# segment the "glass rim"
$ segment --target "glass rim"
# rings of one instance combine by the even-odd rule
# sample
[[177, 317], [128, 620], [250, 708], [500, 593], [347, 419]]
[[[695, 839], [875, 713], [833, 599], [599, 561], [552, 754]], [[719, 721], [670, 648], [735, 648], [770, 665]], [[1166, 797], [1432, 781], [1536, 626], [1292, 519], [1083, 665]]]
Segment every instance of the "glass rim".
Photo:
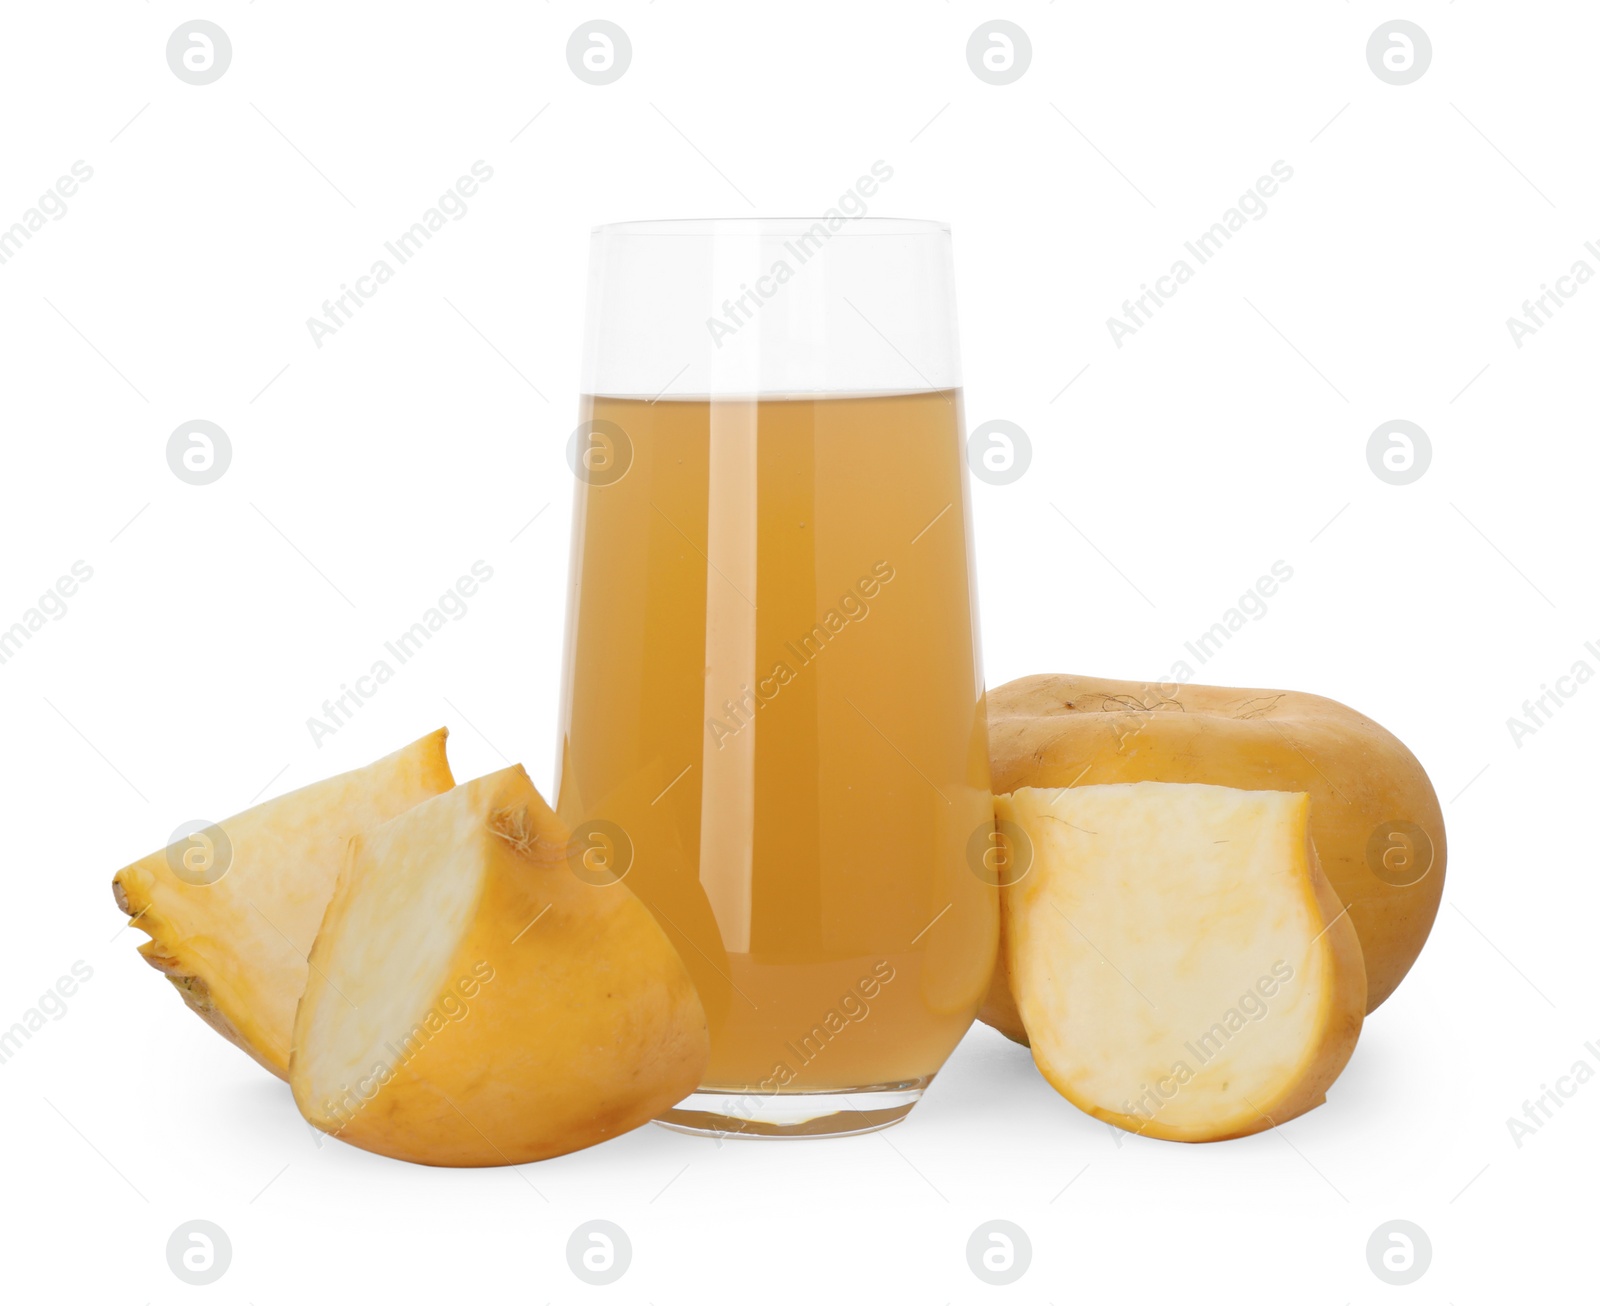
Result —
[[591, 227], [591, 235], [730, 236], [755, 236], [782, 237], [803, 235], [816, 225], [842, 218], [843, 225], [829, 231], [832, 237], [950, 235], [950, 223], [941, 220], [861, 216], [829, 215], [777, 217], [689, 218], [634, 220], [601, 224]]

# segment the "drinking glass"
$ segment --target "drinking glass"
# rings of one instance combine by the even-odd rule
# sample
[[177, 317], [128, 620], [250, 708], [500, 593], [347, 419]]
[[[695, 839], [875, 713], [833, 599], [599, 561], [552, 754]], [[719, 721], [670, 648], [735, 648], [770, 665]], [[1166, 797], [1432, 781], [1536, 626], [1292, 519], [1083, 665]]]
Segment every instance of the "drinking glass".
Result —
[[949, 228], [937, 222], [832, 218], [638, 222], [599, 227], [592, 236], [581, 419], [567, 450], [577, 479], [565, 643], [557, 806], [582, 850], [579, 874], [624, 881], [648, 906], [685, 961], [709, 1016], [712, 1055], [703, 1086], [659, 1121], [688, 1131], [798, 1137], [863, 1132], [904, 1118], [969, 1026], [990, 982], [997, 940], [997, 894], [985, 860], [993, 826], [976, 613]]

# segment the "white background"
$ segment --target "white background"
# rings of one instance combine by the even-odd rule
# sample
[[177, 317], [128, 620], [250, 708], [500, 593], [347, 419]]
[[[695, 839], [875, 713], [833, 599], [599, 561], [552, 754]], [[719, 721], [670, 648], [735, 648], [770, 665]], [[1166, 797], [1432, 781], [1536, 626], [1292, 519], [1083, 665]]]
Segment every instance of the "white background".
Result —
[[[0, 271], [0, 626], [11, 624], [77, 559], [94, 577], [0, 672], [7, 901], [0, 1026], [82, 959], [94, 978], [1, 1069], [5, 1296], [115, 1302], [530, 1301], [1508, 1302], [1595, 1291], [1590, 1246], [1600, 1081], [1517, 1148], [1505, 1122], [1600, 1041], [1595, 982], [1594, 683], [1519, 748], [1505, 722], [1600, 639], [1594, 579], [1594, 363], [1600, 292], [1591, 282], [1519, 350], [1505, 321], [1600, 239], [1592, 6], [1420, 2], [1401, 12], [1431, 35], [1432, 66], [1411, 86], [1386, 85], [1364, 57], [1388, 4], [1123, 5], [966, 3], [349, 5], [8, 4], [0, 14], [0, 227], [15, 221], [80, 158], [95, 175]], [[1120, 1137], [1055, 1096], [1021, 1050], [976, 1027], [906, 1125], [851, 1141], [716, 1144], [649, 1127], [590, 1151], [510, 1172], [414, 1168], [313, 1137], [283, 1086], [204, 1028], [137, 956], [108, 890], [115, 868], [165, 843], [174, 828], [365, 762], [444, 722], [458, 778], [522, 759], [543, 787], [552, 776], [586, 234], [600, 220], [822, 211], [878, 158], [895, 168], [872, 212], [948, 219], [955, 231], [969, 423], [1005, 417], [1031, 433], [1034, 463], [1013, 486], [973, 485], [987, 682], [1048, 670], [1158, 678], [1277, 559], [1295, 576], [1196, 679], [1319, 691], [1374, 715], [1416, 750], [1445, 803], [1451, 855], [1443, 909], [1420, 964], [1375, 1017], [1325, 1106], [1273, 1133], [1202, 1148]], [[495, 569], [469, 610], [319, 749], [304, 724], [478, 558]], [[304, 323], [480, 158], [494, 179], [351, 323], [317, 349]], [[1105, 321], [1281, 158], [1294, 179], [1135, 336], [1115, 347]], [[233, 1266], [208, 1289], [179, 1284], [165, 1264], [167, 1235], [193, 1217], [229, 1232]], [[586, 86], [566, 66], [568, 33], [598, 15], [628, 30], [634, 61], [614, 85]], [[587, 1218], [612, 1219], [632, 1238], [632, 1268], [607, 1289], [578, 1282], [563, 1247]], [[1013, 1287], [987, 1287], [967, 1269], [967, 1236], [995, 1217], [1029, 1232], [1033, 1264]], [[168, 34], [198, 15], [230, 33], [233, 63], [212, 86], [185, 85], [165, 63]], [[1428, 1231], [1433, 1265], [1413, 1287], [1383, 1285], [1366, 1265], [1367, 1236], [1392, 1217]], [[1027, 29], [1034, 59], [1019, 82], [987, 86], [966, 65], [968, 35], [998, 15]], [[194, 488], [168, 470], [167, 436], [194, 417], [223, 426], [234, 454], [222, 480]], [[1429, 432], [1433, 462], [1413, 485], [1386, 485], [1366, 464], [1369, 433], [1398, 417]]]

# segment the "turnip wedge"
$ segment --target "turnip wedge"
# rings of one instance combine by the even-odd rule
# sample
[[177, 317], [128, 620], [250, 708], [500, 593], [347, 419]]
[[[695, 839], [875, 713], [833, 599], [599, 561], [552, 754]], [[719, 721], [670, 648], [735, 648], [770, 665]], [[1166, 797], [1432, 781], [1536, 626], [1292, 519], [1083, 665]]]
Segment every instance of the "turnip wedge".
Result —
[[706, 1016], [689, 974], [655, 919], [629, 888], [577, 845], [518, 765], [461, 785], [352, 840], [350, 856], [311, 954], [311, 973], [297, 1018], [291, 1080], [297, 1105], [314, 1126], [357, 1146], [403, 1160], [446, 1166], [519, 1164], [584, 1148], [643, 1124], [694, 1090], [710, 1058]]

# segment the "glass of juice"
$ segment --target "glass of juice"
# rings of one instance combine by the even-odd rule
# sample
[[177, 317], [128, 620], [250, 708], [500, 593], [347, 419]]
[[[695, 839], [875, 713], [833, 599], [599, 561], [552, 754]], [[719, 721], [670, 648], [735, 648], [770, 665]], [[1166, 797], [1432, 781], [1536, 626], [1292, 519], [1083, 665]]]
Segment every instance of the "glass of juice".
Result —
[[703, 1086], [659, 1121], [685, 1131], [782, 1137], [863, 1133], [905, 1117], [970, 1025], [991, 980], [997, 937], [984, 695], [978, 638], [949, 228], [936, 222], [842, 217], [636, 222], [598, 227], [592, 237], [581, 418], [567, 449], [577, 479], [566, 629], [557, 805], [582, 851], [578, 872], [606, 884], [619, 878], [646, 903], [687, 964], [708, 1013], [712, 1052]]

